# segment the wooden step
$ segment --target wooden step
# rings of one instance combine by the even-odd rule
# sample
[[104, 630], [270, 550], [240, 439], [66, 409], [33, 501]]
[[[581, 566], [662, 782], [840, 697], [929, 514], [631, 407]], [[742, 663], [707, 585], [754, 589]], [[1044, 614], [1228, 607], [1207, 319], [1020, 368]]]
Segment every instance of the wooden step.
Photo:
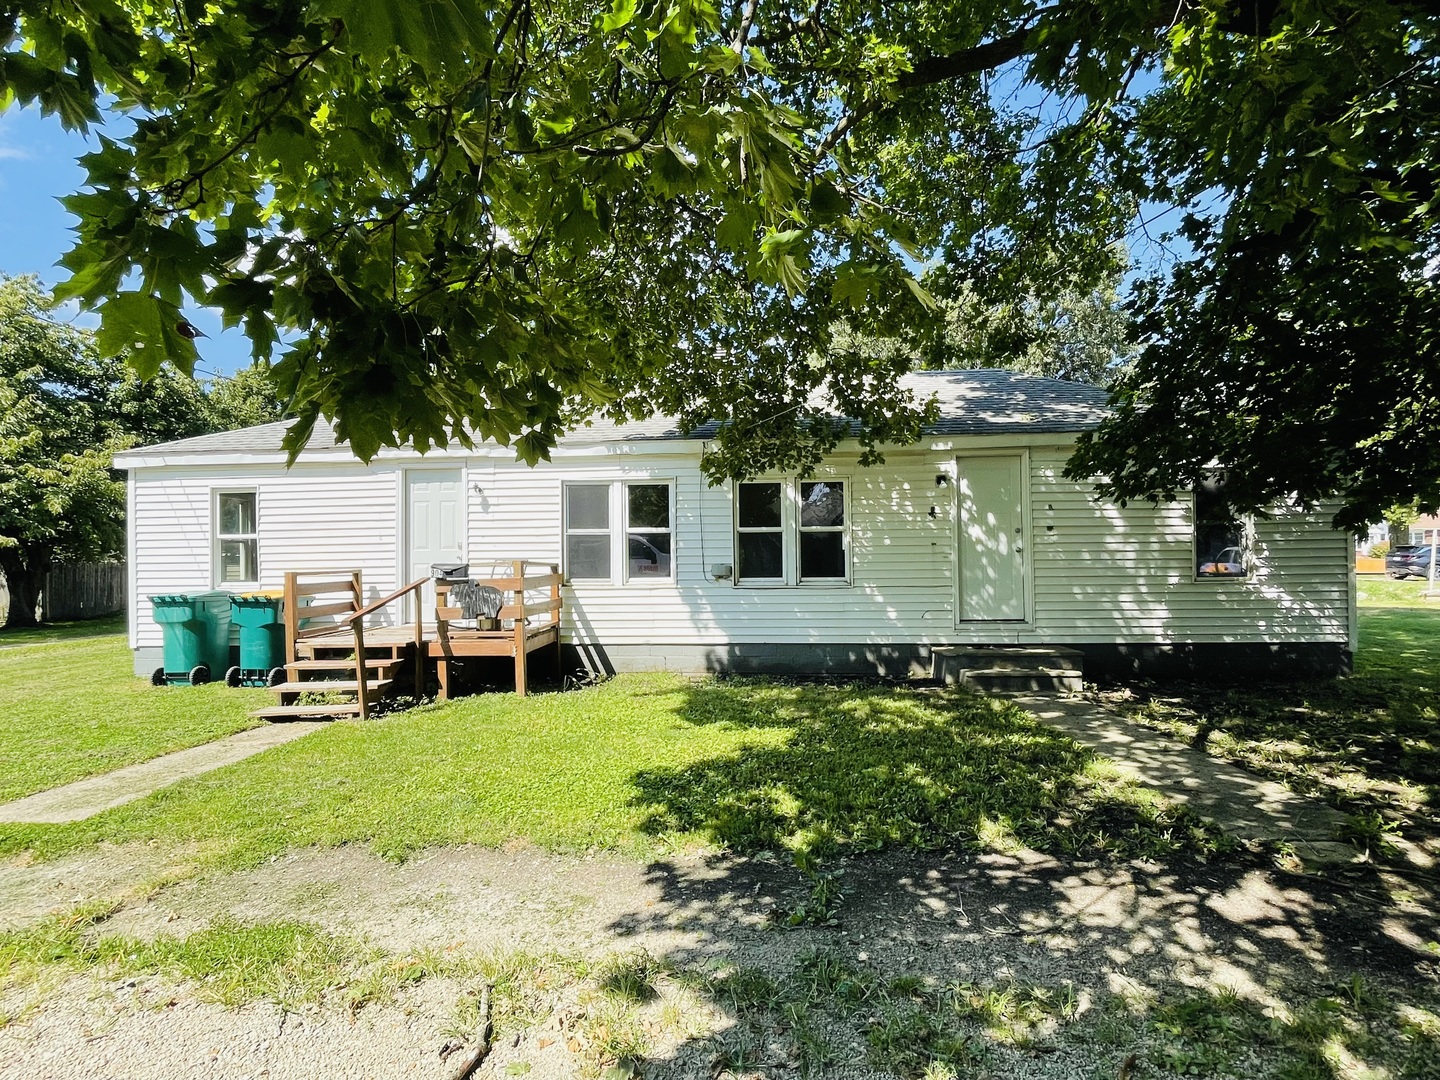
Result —
[[[359, 680], [339, 680], [317, 679], [309, 680], [288, 681], [267, 688], [277, 693], [359, 693]], [[390, 679], [377, 678], [366, 681], [367, 693], [380, 694], [394, 682]]]
[[[297, 661], [284, 665], [287, 671], [356, 670], [357, 661], [351, 657], [332, 659], [309, 659]], [[383, 669], [398, 667], [404, 660], [384, 658], [374, 658], [365, 660], [365, 665], [368, 670], [379, 672]]]
[[266, 720], [308, 718], [331, 716], [360, 715], [360, 705], [355, 702], [341, 702], [321, 705], [281, 705], [271, 706], [251, 712], [249, 716]]

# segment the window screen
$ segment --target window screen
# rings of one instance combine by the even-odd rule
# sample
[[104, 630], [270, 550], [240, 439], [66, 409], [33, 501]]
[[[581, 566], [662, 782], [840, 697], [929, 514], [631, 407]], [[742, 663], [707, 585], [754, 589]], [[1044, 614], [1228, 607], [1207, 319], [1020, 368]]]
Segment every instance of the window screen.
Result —
[[221, 584], [258, 583], [257, 494], [253, 492], [221, 492], [217, 496], [218, 527], [216, 531], [218, 546], [217, 582]]
[[572, 484], [565, 487], [565, 537], [566, 575], [569, 580], [611, 580], [610, 484]]

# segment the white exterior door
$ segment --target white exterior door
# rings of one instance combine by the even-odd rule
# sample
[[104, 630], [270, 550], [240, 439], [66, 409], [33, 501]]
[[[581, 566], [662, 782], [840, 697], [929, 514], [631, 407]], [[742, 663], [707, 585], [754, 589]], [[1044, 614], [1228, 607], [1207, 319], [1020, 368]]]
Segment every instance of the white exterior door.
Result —
[[1026, 616], [1026, 534], [1023, 455], [962, 457], [957, 462], [959, 596], [957, 610], [959, 621], [1023, 621]]
[[[431, 575], [431, 565], [437, 563], [456, 563], [465, 561], [463, 478], [460, 468], [439, 470], [406, 470], [405, 478], [406, 529], [408, 556], [403, 584]], [[434, 612], [434, 586], [426, 586], [423, 603], [427, 612]], [[407, 616], [413, 618], [413, 610]]]

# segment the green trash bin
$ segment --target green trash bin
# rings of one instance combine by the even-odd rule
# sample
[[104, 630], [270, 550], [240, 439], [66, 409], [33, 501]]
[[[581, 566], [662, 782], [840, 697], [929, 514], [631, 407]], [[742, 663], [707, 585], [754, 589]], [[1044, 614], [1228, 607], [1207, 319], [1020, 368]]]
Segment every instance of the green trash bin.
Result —
[[273, 686], [285, 680], [285, 630], [281, 619], [282, 599], [274, 595], [258, 594], [232, 597], [230, 619], [239, 629], [239, 664], [226, 670], [225, 680], [228, 686]]
[[223, 676], [229, 666], [230, 593], [218, 590], [195, 594], [177, 594], [150, 596], [153, 618], [164, 630], [164, 663], [151, 674], [153, 685], [202, 684]]

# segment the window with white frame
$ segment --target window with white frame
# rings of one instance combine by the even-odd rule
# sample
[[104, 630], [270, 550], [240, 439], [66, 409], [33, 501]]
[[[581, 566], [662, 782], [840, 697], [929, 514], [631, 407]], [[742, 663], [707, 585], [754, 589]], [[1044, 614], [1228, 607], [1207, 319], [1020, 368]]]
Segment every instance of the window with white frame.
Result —
[[738, 584], [843, 584], [849, 580], [848, 510], [845, 480], [826, 478], [809, 480], [751, 481], [737, 483], [735, 492], [736, 580]]
[[612, 546], [610, 503], [610, 484], [570, 484], [565, 486], [565, 570], [567, 579], [573, 581], [610, 581], [612, 577]]
[[627, 580], [668, 579], [672, 577], [673, 554], [671, 514], [672, 485], [666, 483], [628, 482], [624, 484], [625, 502], [627, 558], [626, 563]]
[[650, 480], [571, 483], [564, 486], [564, 540], [566, 580], [573, 582], [615, 583], [618, 577], [623, 584], [674, 579], [673, 482]]
[[736, 500], [736, 526], [737, 580], [742, 581], [782, 582], [786, 579], [784, 551], [784, 484], [776, 482], [742, 482], [737, 485]]
[[1224, 480], [1223, 475], [1197, 485], [1194, 491], [1194, 524], [1195, 572], [1197, 578], [1244, 578], [1248, 573], [1248, 529], [1245, 521], [1233, 513], [1224, 495]]
[[259, 583], [257, 511], [257, 492], [252, 491], [217, 491], [215, 498], [215, 579], [218, 586]]

